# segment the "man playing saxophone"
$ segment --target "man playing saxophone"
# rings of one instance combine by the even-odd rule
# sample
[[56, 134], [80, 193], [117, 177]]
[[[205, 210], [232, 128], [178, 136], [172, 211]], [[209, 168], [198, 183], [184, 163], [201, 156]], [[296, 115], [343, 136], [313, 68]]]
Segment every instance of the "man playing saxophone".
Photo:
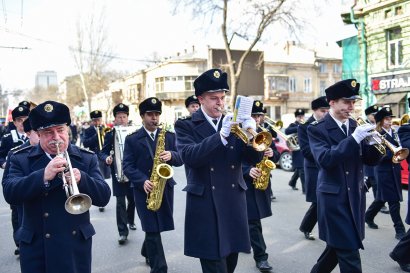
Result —
[[[246, 161], [250, 164], [257, 164], [262, 158], [262, 153], [258, 152], [231, 133], [232, 126], [238, 123], [232, 120], [232, 113], [224, 117], [221, 112], [225, 105], [225, 93], [229, 91], [227, 80], [227, 74], [218, 69], [210, 69], [199, 76], [194, 82], [195, 94], [198, 98], [201, 105], [200, 109], [189, 117], [177, 120], [175, 127], [177, 136], [178, 150], [186, 167], [187, 185], [184, 189], [187, 193], [185, 221], [185, 240], [184, 255], [199, 258], [203, 272], [224, 272], [233, 273], [236, 267], [239, 252], [250, 253], [250, 243], [246, 207], [246, 184], [243, 179], [242, 168], [242, 162]], [[242, 122], [242, 129], [251, 128], [256, 131], [255, 121], [250, 117]]]
[[[179, 155], [176, 151], [175, 142], [175, 134], [168, 132], [164, 133], [165, 128], [158, 128], [159, 124], [159, 119], [162, 112], [162, 103], [157, 98], [151, 97], [143, 101], [139, 106], [140, 115], [142, 119], [143, 127], [126, 137], [125, 142], [123, 164], [124, 173], [132, 184], [137, 212], [141, 222], [142, 229], [145, 233], [145, 239], [141, 251], [141, 255], [145, 257], [147, 263], [151, 268], [151, 273], [160, 273], [167, 272], [167, 266], [160, 233], [174, 229], [173, 214], [173, 202], [175, 181], [171, 178], [166, 182], [161, 205], [157, 211], [152, 211], [147, 208], [147, 199], [150, 193], [154, 191], [154, 181], [150, 181], [151, 173], [157, 171], [152, 169], [154, 163], [157, 159], [172, 166], [181, 166], [182, 162]], [[160, 148], [164, 150], [155, 158], [156, 152]], [[159, 147], [159, 143], [164, 143], [165, 147]], [[164, 135], [164, 139], [159, 138]]]
[[[65, 273], [80, 272], [91, 273], [92, 236], [96, 233], [90, 221], [90, 213], [86, 211], [80, 214], [69, 214], [65, 205], [67, 198], [63, 185], [64, 180], [78, 184], [79, 192], [90, 196], [94, 206], [105, 206], [109, 201], [111, 193], [109, 186], [102, 177], [98, 168], [97, 157], [93, 152], [78, 147], [69, 143], [68, 127], [71, 122], [69, 109], [66, 105], [53, 101], [47, 101], [38, 105], [30, 112], [29, 117], [32, 128], [39, 136], [39, 144], [35, 146], [28, 146], [15, 152], [11, 157], [9, 173], [3, 183], [4, 196], [8, 203], [23, 204], [23, 215], [22, 224], [17, 233], [17, 238], [20, 243], [20, 257], [21, 273], [61, 272]], [[70, 157], [71, 169], [68, 165], [68, 159], [60, 156], [59, 152], [64, 152]], [[72, 170], [67, 173], [67, 169]]]
[[[256, 267], [263, 272], [269, 272], [272, 268], [268, 261], [268, 255], [266, 252], [266, 245], [263, 237], [261, 219], [272, 216], [270, 194], [270, 173], [266, 182], [268, 182], [267, 189], [263, 190], [259, 189], [255, 189], [254, 183], [254, 179], [261, 177], [262, 174], [261, 169], [256, 167], [256, 164], [251, 165], [243, 163], [242, 168], [244, 179], [248, 188], [246, 192], [247, 210], [248, 216], [249, 232], [251, 245], [253, 252], [253, 256], [256, 263]], [[259, 100], [255, 100], [252, 109], [252, 116], [258, 127], [263, 123], [264, 113], [263, 103]], [[279, 159], [280, 155], [275, 146], [275, 142], [272, 142], [269, 148], [264, 151], [264, 155], [268, 157], [268, 159], [275, 162]], [[259, 128], [257, 132], [262, 132]]]

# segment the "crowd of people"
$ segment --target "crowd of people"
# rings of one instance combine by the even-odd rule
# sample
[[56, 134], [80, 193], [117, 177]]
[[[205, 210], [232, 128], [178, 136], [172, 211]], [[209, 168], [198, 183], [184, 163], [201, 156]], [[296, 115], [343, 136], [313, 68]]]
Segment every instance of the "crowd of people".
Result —
[[[46, 101], [36, 105], [23, 100], [12, 112], [13, 121], [1, 139], [0, 152], [0, 164], [4, 171], [2, 182], [4, 198], [10, 205], [14, 238], [22, 272], [91, 272], [92, 237], [95, 233], [90, 217], [88, 199], [103, 213], [112, 193], [116, 198], [116, 220], [119, 246], [126, 244], [130, 230], [136, 230], [136, 214], [145, 235], [141, 248], [141, 255], [152, 273], [168, 272], [168, 268], [161, 233], [174, 229], [173, 211], [175, 182], [172, 176], [172, 168], [184, 165], [186, 177], [186, 202], [184, 240], [184, 255], [197, 258], [204, 273], [233, 273], [238, 263], [238, 253], [253, 253], [256, 268], [262, 272], [272, 272], [261, 219], [272, 216], [271, 164], [280, 158], [273, 139], [277, 136], [272, 124], [265, 121], [266, 110], [262, 101], [254, 100], [250, 115], [236, 120], [231, 113], [225, 114], [225, 96], [229, 90], [227, 74], [219, 69], [210, 69], [199, 76], [194, 82], [195, 93], [186, 99], [185, 105], [190, 114], [175, 121], [173, 132], [161, 123], [162, 103], [157, 97], [147, 98], [138, 105], [143, 126], [133, 128], [129, 123], [129, 107], [121, 102], [113, 108], [114, 127], [103, 126], [101, 110], [95, 110], [90, 113], [91, 122], [79, 128], [72, 123], [68, 106], [55, 101]], [[285, 130], [286, 134], [297, 135], [298, 148], [293, 150], [294, 173], [288, 185], [297, 191], [296, 180], [300, 178], [302, 191], [310, 205], [303, 218], [299, 228], [306, 240], [315, 240], [312, 231], [318, 223], [319, 238], [327, 245], [310, 272], [331, 272], [338, 265], [341, 273], [362, 272], [359, 249], [363, 249], [365, 226], [377, 230], [375, 219], [387, 202], [398, 243], [389, 255], [403, 271], [410, 272], [410, 233], [406, 231], [400, 215], [400, 203], [403, 199], [401, 187], [400, 161], [406, 160], [410, 146], [410, 124], [403, 124], [397, 131], [392, 126], [393, 113], [390, 107], [369, 106], [366, 110], [367, 122], [352, 117], [356, 101], [361, 99], [359, 95], [360, 84], [353, 79], [346, 79], [327, 87], [325, 96], [314, 99], [311, 103], [312, 114], [305, 122], [305, 112], [302, 108], [295, 111], [295, 121]], [[375, 200], [366, 211], [366, 190], [373, 189]], [[105, 180], [111, 177], [113, 182], [111, 188]], [[410, 224], [410, 218], [407, 214], [406, 223]], [[248, 136], [245, 140], [239, 134]]]

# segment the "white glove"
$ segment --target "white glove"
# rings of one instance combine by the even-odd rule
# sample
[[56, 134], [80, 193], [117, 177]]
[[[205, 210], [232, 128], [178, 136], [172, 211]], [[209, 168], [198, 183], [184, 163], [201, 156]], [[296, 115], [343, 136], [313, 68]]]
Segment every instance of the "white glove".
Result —
[[249, 128], [252, 129], [255, 133], [256, 131], [256, 124], [255, 120], [251, 117], [249, 117], [245, 119], [242, 123], [242, 127], [246, 132]]
[[352, 134], [352, 135], [358, 144], [359, 143], [365, 138], [374, 134], [375, 133], [370, 130], [374, 130], [376, 126], [371, 124], [363, 124], [365, 125], [358, 126]]
[[220, 131], [220, 135], [225, 138], [227, 138], [230, 134], [232, 125], [236, 122], [234, 122], [232, 121], [233, 115], [234, 114], [230, 113], [223, 118], [222, 122], [222, 126]]

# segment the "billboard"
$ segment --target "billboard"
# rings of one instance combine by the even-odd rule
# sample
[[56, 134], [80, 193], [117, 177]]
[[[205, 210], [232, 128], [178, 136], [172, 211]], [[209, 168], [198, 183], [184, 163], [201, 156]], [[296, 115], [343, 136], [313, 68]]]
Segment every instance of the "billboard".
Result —
[[[242, 71], [239, 83], [237, 90], [237, 95], [252, 96], [264, 96], [264, 53], [261, 51], [251, 51], [245, 60]], [[227, 61], [225, 49], [209, 49], [209, 57], [211, 68], [219, 68], [229, 74]], [[241, 57], [245, 51], [243, 50], [232, 50], [232, 57], [236, 64], [238, 64]], [[229, 81], [229, 75], [228, 78]]]

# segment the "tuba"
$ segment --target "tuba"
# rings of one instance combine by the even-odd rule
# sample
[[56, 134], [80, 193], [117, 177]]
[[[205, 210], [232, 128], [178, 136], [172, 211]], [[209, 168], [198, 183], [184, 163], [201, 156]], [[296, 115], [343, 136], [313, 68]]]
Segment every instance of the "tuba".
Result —
[[65, 203], [65, 208], [68, 213], [76, 215], [81, 214], [88, 211], [92, 204], [92, 200], [87, 194], [83, 194], [79, 192], [77, 184], [74, 180], [74, 174], [69, 155], [67, 151], [61, 153], [59, 147], [62, 142], [55, 142], [57, 150], [57, 156], [61, 157], [66, 159], [67, 163], [67, 167], [66, 169], [69, 174], [69, 181], [67, 181], [67, 177], [65, 175], [66, 170], [60, 174], [63, 181], [63, 187], [66, 193], [67, 199]]
[[280, 130], [283, 126], [283, 122], [279, 120], [280, 121], [275, 121], [270, 118], [266, 116], [264, 118], [265, 123], [280, 136], [285, 139], [287, 145], [291, 151], [299, 151], [300, 147], [298, 141], [298, 137], [296, 133], [290, 135], [286, 135]]
[[159, 156], [165, 149], [165, 145], [166, 125], [163, 125], [161, 130], [158, 135], [157, 140], [157, 144], [154, 157], [153, 162], [152, 172], [149, 180], [153, 183], [153, 187], [152, 191], [148, 194], [147, 199], [147, 207], [149, 210], [156, 211], [161, 207], [165, 186], [168, 179], [172, 178], [174, 172], [171, 166], [165, 163], [162, 163]]
[[[260, 169], [261, 171], [261, 176], [257, 178], [253, 179], [253, 184], [256, 190], [266, 190], [269, 184], [269, 180], [271, 171], [276, 168], [276, 166], [274, 162], [268, 159], [268, 158], [265, 154], [263, 158], [259, 163], [256, 164], [256, 168]], [[264, 132], [270, 135], [270, 139], [272, 140], [272, 136], [271, 135], [267, 130], [267, 129], [260, 126], [258, 127]], [[270, 144], [265, 148], [265, 150], [269, 148]]]

